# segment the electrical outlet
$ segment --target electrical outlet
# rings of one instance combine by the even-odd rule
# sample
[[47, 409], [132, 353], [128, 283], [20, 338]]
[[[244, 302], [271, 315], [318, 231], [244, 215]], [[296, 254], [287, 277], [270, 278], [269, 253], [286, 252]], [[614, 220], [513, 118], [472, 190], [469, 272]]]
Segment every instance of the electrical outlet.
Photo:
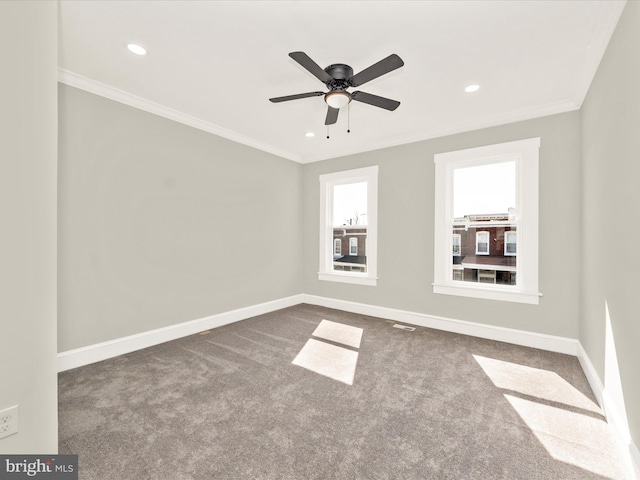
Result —
[[6, 409], [1, 411], [0, 412], [0, 438], [3, 438], [18, 432], [18, 405]]

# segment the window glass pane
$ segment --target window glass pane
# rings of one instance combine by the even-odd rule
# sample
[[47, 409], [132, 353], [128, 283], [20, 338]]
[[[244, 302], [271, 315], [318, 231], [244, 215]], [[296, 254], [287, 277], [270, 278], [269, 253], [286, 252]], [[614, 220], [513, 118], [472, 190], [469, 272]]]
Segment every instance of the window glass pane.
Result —
[[367, 272], [366, 252], [367, 226], [362, 225], [358, 226], [346, 226], [338, 227], [333, 227], [334, 245], [337, 240], [345, 241], [347, 246], [340, 252], [334, 251], [333, 262], [333, 271]]
[[367, 272], [366, 251], [367, 227], [367, 182], [340, 184], [333, 187], [333, 215], [332, 219], [334, 246], [337, 239], [345, 243], [345, 249], [340, 252], [334, 250], [333, 271]]
[[516, 204], [516, 161], [511, 161], [464, 168], [454, 169], [454, 181], [453, 190], [454, 194], [453, 209], [453, 214], [455, 218], [467, 215], [492, 214], [507, 213], [509, 208], [514, 208]]
[[332, 217], [334, 226], [351, 225], [367, 225], [367, 182], [361, 182], [359, 183], [353, 183], [334, 186], [333, 193], [333, 215]]
[[[452, 279], [457, 281], [511, 285], [516, 285], [516, 231], [517, 227], [516, 196], [516, 161], [510, 161], [470, 167], [456, 168], [453, 172], [453, 204], [452, 233], [453, 237]], [[454, 237], [459, 236], [459, 240]]]

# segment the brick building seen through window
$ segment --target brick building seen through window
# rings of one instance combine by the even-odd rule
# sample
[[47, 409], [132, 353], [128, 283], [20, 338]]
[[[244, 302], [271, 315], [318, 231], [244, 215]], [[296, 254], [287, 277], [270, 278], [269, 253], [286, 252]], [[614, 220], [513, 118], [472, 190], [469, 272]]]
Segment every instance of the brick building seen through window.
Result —
[[453, 280], [471, 282], [516, 285], [517, 234], [515, 225], [511, 221], [508, 213], [487, 215], [468, 215], [454, 219], [452, 237], [452, 256]]
[[341, 271], [366, 272], [366, 249], [367, 229], [367, 225], [345, 225], [333, 228], [334, 247], [333, 266], [334, 270]]

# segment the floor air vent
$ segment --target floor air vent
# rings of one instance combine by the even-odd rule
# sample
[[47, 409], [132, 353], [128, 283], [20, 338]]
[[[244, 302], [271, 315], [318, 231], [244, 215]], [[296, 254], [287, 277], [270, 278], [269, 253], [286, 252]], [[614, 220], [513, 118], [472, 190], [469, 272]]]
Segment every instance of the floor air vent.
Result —
[[393, 327], [396, 328], [405, 330], [410, 331], [415, 331], [415, 327], [412, 327], [404, 325], [398, 324], [394, 324]]

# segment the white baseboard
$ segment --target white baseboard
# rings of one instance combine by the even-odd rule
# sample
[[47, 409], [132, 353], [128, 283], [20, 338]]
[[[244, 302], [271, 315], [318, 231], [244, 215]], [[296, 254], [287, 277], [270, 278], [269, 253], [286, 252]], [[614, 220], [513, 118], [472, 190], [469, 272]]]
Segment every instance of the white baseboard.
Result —
[[111, 358], [206, 330], [219, 327], [228, 324], [302, 303], [302, 295], [296, 295], [289, 297], [283, 298], [206, 317], [141, 333], [59, 353], [58, 358], [58, 371], [60, 372]]
[[633, 472], [635, 475], [636, 479], [640, 479], [640, 451], [634, 442], [630, 442], [629, 449], [633, 468]]
[[494, 340], [561, 353], [572, 355], [577, 357], [597, 400], [605, 413], [606, 419], [618, 441], [626, 452], [629, 467], [634, 473], [636, 478], [640, 480], [640, 452], [628, 433], [628, 426], [621, 424], [620, 416], [616, 411], [604, 390], [604, 386], [592, 363], [581, 344], [578, 340], [574, 339], [494, 326], [383, 307], [318, 296], [303, 294], [302, 298], [305, 303], [327, 307], [364, 315], [372, 316], [420, 326]]
[[230, 311], [187, 322], [129, 336], [64, 352], [58, 354], [58, 372], [86, 365], [189, 335], [302, 303], [316, 305], [441, 330], [576, 356], [599, 403], [602, 407], [608, 421], [621, 444], [627, 449], [630, 467], [634, 469], [636, 478], [640, 479], [640, 453], [637, 447], [629, 437], [627, 425], [620, 425], [620, 417], [604, 391], [604, 386], [588, 355], [578, 340], [574, 339], [488, 325], [384, 307], [306, 294], [300, 294]]
[[574, 339], [494, 326], [407, 311], [312, 295], [302, 294], [303, 301], [310, 304], [328, 307], [365, 315], [378, 317], [425, 327], [498, 341], [576, 356], [578, 352], [578, 341]]
[[604, 386], [591, 361], [581, 343], [578, 341], [578, 348], [577, 357], [593, 392], [600, 406], [603, 407], [603, 396]]
[[[401, 310], [305, 294], [299, 294], [194, 320], [67, 351], [58, 354], [58, 371], [60, 372], [93, 363], [210, 329], [302, 303], [317, 305], [365, 315], [388, 319], [420, 326], [551, 351], [578, 356], [596, 396], [602, 389], [594, 369], [583, 350], [579, 352], [579, 342], [574, 339], [494, 326]], [[602, 404], [601, 395], [597, 400]], [[585, 361], [590, 363], [585, 366]]]
[[628, 425], [621, 419], [623, 418], [617, 410], [614, 403], [605, 389], [604, 385], [582, 345], [578, 341], [578, 359], [590, 385], [600, 405], [603, 410], [607, 421], [629, 463], [629, 468], [635, 473], [635, 478], [640, 479], [640, 452], [630, 436]]

